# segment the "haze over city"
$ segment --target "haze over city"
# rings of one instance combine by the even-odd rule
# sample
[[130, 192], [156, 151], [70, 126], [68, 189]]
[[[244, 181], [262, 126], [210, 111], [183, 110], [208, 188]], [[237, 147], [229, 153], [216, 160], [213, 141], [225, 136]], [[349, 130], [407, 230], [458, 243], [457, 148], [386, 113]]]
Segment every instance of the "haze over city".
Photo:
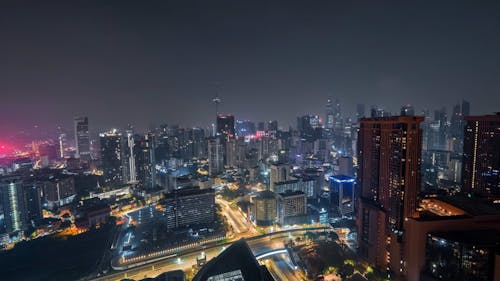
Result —
[[172, 1], [86, 0], [64, 1], [9, 1], [0, 2], [0, 281], [474, 281], [500, 281], [500, 2], [496, 1]]
[[[36, 124], [46, 129], [54, 129], [54, 124], [70, 128], [73, 115], [86, 115], [96, 122], [90, 129], [95, 132], [113, 126], [120, 127], [131, 123], [144, 130], [162, 122], [193, 126], [206, 126], [213, 111], [210, 101], [218, 90], [223, 100], [222, 112], [230, 112], [242, 119], [279, 120], [284, 127], [295, 124], [295, 115], [321, 113], [328, 97], [337, 98], [342, 102], [344, 112], [354, 117], [356, 103], [384, 106], [389, 112], [397, 112], [401, 104], [411, 103], [418, 109], [446, 106], [464, 99], [472, 101], [472, 114], [486, 114], [497, 110], [500, 103], [500, 39], [499, 5], [497, 1], [380, 2], [296, 1], [253, 1], [244, 3], [231, 1], [152, 1], [145, 3], [134, 1], [3, 1], [0, 5], [0, 39], [0, 94], [3, 106], [0, 116], [0, 131], [12, 133], [20, 128], [27, 129]], [[20, 110], [36, 114], [19, 114]]]

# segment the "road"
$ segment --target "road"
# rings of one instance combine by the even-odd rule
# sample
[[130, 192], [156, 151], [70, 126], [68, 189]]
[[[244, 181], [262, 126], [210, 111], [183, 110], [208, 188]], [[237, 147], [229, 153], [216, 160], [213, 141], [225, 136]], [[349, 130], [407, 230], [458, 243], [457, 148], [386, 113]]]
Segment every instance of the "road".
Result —
[[231, 208], [231, 203], [221, 198], [217, 198], [215, 202], [221, 206], [223, 215], [226, 217], [233, 230], [236, 239], [241, 238], [248, 237], [253, 235], [257, 233], [254, 225], [250, 222], [236, 209]]
[[[212, 248], [196, 251], [192, 253], [160, 261], [128, 270], [93, 279], [96, 281], [118, 281], [127, 278], [136, 280], [150, 277], [154, 277], [164, 272], [168, 271], [181, 269], [185, 271], [192, 268], [193, 265], [196, 264], [196, 259], [203, 251], [208, 261], [222, 252], [224, 248], [220, 246]], [[283, 242], [289, 235], [285, 233], [274, 237], [263, 237], [258, 239], [247, 241], [254, 254], [273, 249], [283, 248], [284, 246]]]
[[300, 281], [302, 280], [299, 276], [298, 272], [292, 267], [288, 257], [285, 255], [278, 255], [271, 258], [267, 259], [263, 262], [266, 266], [275, 280], [278, 281]]

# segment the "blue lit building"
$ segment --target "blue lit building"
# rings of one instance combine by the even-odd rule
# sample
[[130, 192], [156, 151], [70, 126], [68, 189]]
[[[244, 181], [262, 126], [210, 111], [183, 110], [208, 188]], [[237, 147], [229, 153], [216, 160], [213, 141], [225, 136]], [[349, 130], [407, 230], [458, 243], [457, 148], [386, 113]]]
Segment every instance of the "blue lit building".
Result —
[[347, 176], [341, 175], [336, 175], [329, 177], [330, 201], [334, 210], [337, 210], [340, 216], [346, 216], [354, 214], [354, 206], [355, 198], [354, 200], [355, 192], [355, 178]]

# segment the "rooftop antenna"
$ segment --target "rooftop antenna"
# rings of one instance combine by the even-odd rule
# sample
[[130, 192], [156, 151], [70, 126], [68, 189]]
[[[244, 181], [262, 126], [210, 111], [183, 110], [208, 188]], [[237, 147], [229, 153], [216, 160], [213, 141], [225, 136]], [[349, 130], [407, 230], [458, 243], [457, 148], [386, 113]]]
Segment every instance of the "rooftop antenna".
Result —
[[222, 101], [220, 97], [219, 96], [219, 83], [214, 83], [216, 87], [215, 92], [216, 90], [216, 94], [212, 101], [215, 105], [216, 119], [219, 113], [219, 105]]

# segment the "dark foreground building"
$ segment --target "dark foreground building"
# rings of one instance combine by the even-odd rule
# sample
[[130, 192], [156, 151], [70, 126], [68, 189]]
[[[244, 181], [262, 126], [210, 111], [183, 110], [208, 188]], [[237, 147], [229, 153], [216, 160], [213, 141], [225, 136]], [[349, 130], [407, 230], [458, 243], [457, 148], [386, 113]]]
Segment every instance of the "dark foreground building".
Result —
[[244, 240], [239, 240], [231, 245], [231, 246], [215, 258], [209, 261], [205, 266], [201, 268], [197, 275], [194, 277], [193, 281], [228, 281], [232, 280], [245, 281], [274, 281], [266, 267], [259, 264], [247, 244]]
[[467, 122], [464, 132], [464, 139], [462, 173], [463, 178], [462, 180], [464, 192], [471, 194], [479, 194], [488, 197], [500, 198], [500, 112], [495, 115], [473, 116], [464, 117]]

